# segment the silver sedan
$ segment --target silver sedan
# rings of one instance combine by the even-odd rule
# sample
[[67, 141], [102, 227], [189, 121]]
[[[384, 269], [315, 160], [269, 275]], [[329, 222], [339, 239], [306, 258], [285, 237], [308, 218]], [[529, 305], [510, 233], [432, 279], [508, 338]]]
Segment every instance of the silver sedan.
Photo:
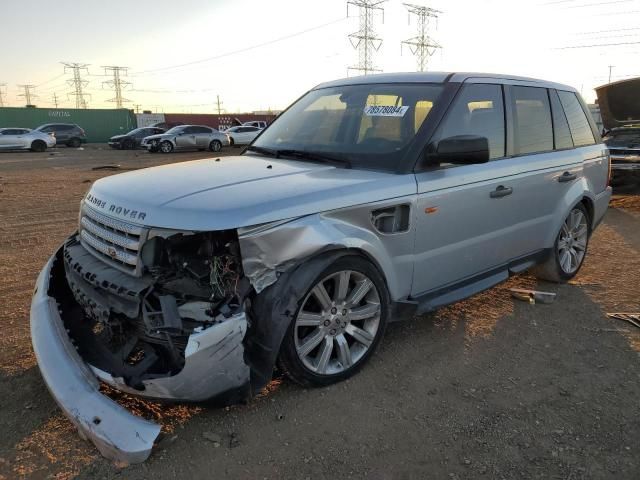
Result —
[[0, 150], [30, 150], [36, 152], [43, 152], [48, 148], [56, 146], [56, 138], [43, 132], [22, 128], [2, 128], [0, 131]]
[[175, 150], [209, 150], [213, 152], [217, 152], [221, 150], [223, 146], [230, 146], [230, 140], [228, 135], [211, 127], [195, 125], [183, 125], [174, 127], [162, 134], [149, 136], [144, 138], [141, 143], [141, 147], [147, 149], [152, 152], [170, 153]]

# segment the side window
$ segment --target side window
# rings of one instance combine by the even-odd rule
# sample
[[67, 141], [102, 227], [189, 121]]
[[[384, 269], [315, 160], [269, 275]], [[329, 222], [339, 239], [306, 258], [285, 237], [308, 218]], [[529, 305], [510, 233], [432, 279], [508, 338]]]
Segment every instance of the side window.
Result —
[[196, 132], [196, 127], [187, 127], [183, 129], [181, 133], [186, 134], [195, 134]]
[[543, 88], [514, 86], [510, 87], [511, 95], [511, 102], [513, 114], [514, 154], [519, 155], [540, 152], [545, 152], [553, 150], [553, 136], [550, 107], [548, 97], [547, 90]]
[[589, 123], [582, 107], [576, 96], [573, 92], [559, 91], [558, 94], [566, 116], [574, 143], [576, 147], [595, 144], [595, 140]]
[[476, 135], [486, 137], [489, 143], [491, 159], [505, 157], [505, 140], [504, 109], [502, 95], [502, 89], [500, 85], [486, 84], [470, 84], [463, 87], [462, 91], [458, 94], [443, 123], [439, 129], [439, 134], [437, 138], [441, 139], [461, 135]]
[[573, 148], [574, 144], [571, 135], [570, 129], [557, 93], [554, 89], [549, 91], [551, 100], [551, 104], [553, 119], [553, 123], [555, 143], [555, 149], [564, 149]]

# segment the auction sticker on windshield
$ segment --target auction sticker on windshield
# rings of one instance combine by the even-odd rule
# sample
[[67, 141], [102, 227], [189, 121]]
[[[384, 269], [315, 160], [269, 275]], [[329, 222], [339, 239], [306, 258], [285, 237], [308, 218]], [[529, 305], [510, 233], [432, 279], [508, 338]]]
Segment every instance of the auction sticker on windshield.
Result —
[[404, 116], [410, 106], [366, 106], [364, 109], [364, 114], [368, 116], [400, 117]]

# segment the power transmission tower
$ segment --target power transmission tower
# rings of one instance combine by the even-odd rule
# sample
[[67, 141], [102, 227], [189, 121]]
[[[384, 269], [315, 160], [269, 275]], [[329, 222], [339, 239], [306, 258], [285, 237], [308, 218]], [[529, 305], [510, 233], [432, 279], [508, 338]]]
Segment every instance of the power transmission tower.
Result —
[[359, 30], [353, 33], [348, 36], [351, 44], [353, 48], [358, 50], [359, 58], [357, 66], [349, 67], [348, 70], [353, 70], [361, 72], [365, 75], [377, 71], [382, 71], [375, 67], [373, 59], [373, 53], [379, 50], [382, 43], [382, 39], [377, 37], [374, 26], [374, 12], [381, 11], [384, 23], [384, 10], [380, 5], [387, 0], [347, 0], [347, 16], [349, 5], [357, 6], [359, 10]]
[[81, 109], [79, 108], [87, 109], [87, 103], [85, 97], [90, 97], [90, 95], [83, 92], [83, 88], [87, 86], [89, 82], [81, 79], [81, 72], [83, 71], [88, 74], [88, 69], [87, 71], [88, 64], [60, 62], [65, 66], [64, 70], [65, 74], [69, 70], [71, 70], [74, 78], [66, 82], [75, 89], [67, 94], [75, 97], [76, 108]]
[[412, 14], [417, 17], [418, 35], [401, 42], [401, 47], [407, 45], [412, 53], [416, 58], [418, 71], [426, 71], [428, 59], [436, 50], [442, 47], [428, 35], [429, 22], [433, 18], [437, 20], [438, 16], [442, 12], [428, 7], [404, 3], [409, 13], [409, 24], [411, 19]]
[[125, 81], [121, 79], [121, 76], [126, 76], [128, 68], [127, 67], [113, 66], [102, 66], [105, 70], [105, 74], [112, 74], [114, 79], [103, 82], [103, 86], [106, 84], [115, 91], [115, 97], [107, 101], [116, 103], [116, 108], [122, 108], [124, 102], [130, 102], [132, 101], [122, 97], [122, 90], [131, 85], [131, 82]]
[[218, 115], [222, 114], [223, 110], [222, 106], [223, 102], [220, 101], [220, 98], [218, 94], [216, 97], [216, 103]]
[[6, 83], [0, 83], [0, 107], [4, 107], [4, 96], [3, 96], [5, 92], [3, 90], [4, 87], [6, 87]]
[[36, 86], [32, 84], [21, 84], [17, 87], [24, 89], [24, 93], [18, 95], [25, 98], [26, 104], [27, 106], [32, 105], [32, 99], [38, 97], [32, 91]]
[[58, 100], [57, 93], [54, 92], [53, 95], [52, 99], [54, 104], [55, 108], [58, 108]]

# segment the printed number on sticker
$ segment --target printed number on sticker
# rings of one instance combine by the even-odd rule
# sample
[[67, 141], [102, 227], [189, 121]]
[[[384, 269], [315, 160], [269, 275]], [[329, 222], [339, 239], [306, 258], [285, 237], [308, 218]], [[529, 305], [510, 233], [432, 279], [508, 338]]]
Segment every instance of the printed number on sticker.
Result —
[[407, 106], [368, 106], [364, 108], [364, 114], [368, 116], [377, 116], [396, 117], [400, 117], [404, 116], [407, 111], [409, 107]]

